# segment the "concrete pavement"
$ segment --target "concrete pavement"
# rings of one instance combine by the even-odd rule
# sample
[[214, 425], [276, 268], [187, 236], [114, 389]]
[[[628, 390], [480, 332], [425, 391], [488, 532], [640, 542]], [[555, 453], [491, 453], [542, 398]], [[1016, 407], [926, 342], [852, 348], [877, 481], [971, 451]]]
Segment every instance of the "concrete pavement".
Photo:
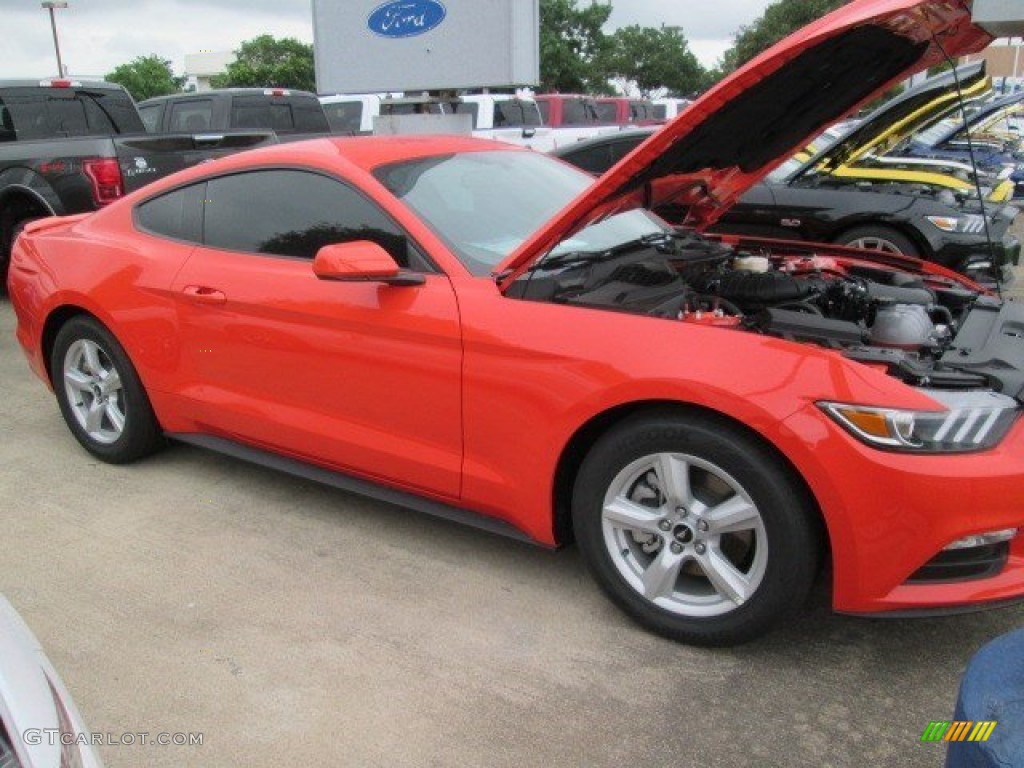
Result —
[[93, 730], [118, 743], [127, 734], [201, 732], [202, 746], [106, 745], [99, 750], [109, 766], [387, 766], [391, 768], [443, 766], [940, 766], [945, 750], [918, 740], [930, 720], [951, 718], [960, 671], [976, 647], [1024, 622], [1024, 607], [943, 619], [879, 621], [829, 614], [823, 588], [800, 619], [758, 643], [734, 650], [704, 651], [661, 640], [635, 627], [597, 592], [574, 549], [553, 554], [183, 446], [129, 467], [111, 467], [93, 460], [70, 438], [50, 393], [31, 376], [13, 337], [14, 316], [5, 297], [0, 300], [0, 542], [0, 587], [39, 636]]

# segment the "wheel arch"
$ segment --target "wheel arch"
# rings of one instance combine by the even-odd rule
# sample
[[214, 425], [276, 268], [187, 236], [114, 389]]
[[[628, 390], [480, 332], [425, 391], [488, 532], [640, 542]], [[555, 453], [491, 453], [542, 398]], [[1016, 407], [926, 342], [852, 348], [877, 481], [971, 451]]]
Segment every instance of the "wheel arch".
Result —
[[589, 447], [602, 436], [627, 419], [640, 415], [650, 414], [691, 415], [718, 422], [738, 432], [772, 456], [800, 496], [816, 528], [823, 560], [831, 555], [830, 541], [826, 522], [819, 503], [811, 488], [787, 456], [761, 434], [739, 421], [713, 409], [685, 402], [665, 400], [649, 400], [623, 404], [595, 415], [575, 431], [561, 452], [556, 467], [553, 485], [553, 530], [557, 547], [573, 542], [571, 507], [573, 486]]
[[55, 308], [48, 315], [44, 324], [41, 336], [41, 349], [46, 370], [51, 386], [54, 386], [54, 375], [51, 365], [51, 360], [56, 338], [61, 328], [70, 320], [79, 316], [85, 316], [93, 319], [105, 327], [109, 327], [101, 319], [81, 306], [69, 304], [65, 304]]
[[47, 200], [35, 190], [20, 184], [10, 186], [0, 191], [0, 260], [6, 259], [8, 250], [13, 246], [13, 236], [15, 225], [26, 218], [33, 218], [35, 213], [42, 217], [53, 216], [56, 212]]

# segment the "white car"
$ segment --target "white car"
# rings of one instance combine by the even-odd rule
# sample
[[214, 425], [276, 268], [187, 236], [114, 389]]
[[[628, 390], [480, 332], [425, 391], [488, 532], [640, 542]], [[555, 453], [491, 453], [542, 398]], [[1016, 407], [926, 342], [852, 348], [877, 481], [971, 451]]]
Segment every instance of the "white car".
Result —
[[0, 768], [101, 768], [102, 763], [91, 743], [92, 738], [69, 694], [35, 636], [8, 601], [0, 594]]

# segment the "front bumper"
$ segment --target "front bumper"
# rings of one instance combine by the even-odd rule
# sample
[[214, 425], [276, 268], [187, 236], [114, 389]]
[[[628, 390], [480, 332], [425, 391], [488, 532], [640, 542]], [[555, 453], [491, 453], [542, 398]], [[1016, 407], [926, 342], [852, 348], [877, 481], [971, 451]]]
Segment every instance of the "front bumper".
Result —
[[[1020, 418], [1002, 443], [993, 450], [974, 454], [913, 456], [868, 448], [831, 423], [826, 423], [815, 405], [792, 415], [785, 425], [796, 434], [817, 436], [804, 456], [793, 457], [819, 503], [828, 530], [833, 562], [833, 608], [844, 613], [953, 612], [1024, 598], [1024, 417]], [[1006, 546], [1005, 559], [986, 572], [949, 573], [950, 579], [920, 579], [921, 573], [948, 545], [965, 537], [1017, 527], [1018, 533]]]

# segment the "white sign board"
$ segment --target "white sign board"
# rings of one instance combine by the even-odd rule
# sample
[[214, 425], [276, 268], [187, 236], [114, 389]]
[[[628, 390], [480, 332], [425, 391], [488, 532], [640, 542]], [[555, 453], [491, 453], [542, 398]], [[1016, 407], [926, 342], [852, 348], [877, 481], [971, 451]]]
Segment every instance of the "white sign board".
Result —
[[539, 83], [539, 0], [393, 0], [383, 3], [377, 0], [312, 0], [317, 89], [320, 94], [435, 90], [530, 85]]

